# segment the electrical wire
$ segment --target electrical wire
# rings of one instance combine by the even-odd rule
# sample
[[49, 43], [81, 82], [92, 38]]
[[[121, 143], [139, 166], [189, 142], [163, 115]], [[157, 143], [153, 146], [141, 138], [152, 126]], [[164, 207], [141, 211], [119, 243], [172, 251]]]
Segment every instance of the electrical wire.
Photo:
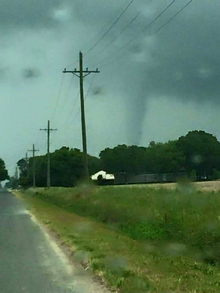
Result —
[[123, 30], [105, 47], [104, 48], [102, 51], [104, 50], [116, 40], [118, 39], [118, 37], [122, 35], [130, 26], [141, 14], [141, 12], [138, 12], [135, 17], [131, 20]]
[[[190, 0], [187, 4], [182, 7], [179, 11], [160, 27], [155, 31], [153, 35], [157, 34], [160, 30], [161, 30], [174, 19], [188, 6], [194, 1], [192, 0]], [[112, 57], [120, 52], [132, 42], [132, 41], [137, 38], [135, 37], [124, 46], [120, 48], [120, 49], [109, 56], [103, 60], [98, 63], [98, 64], [102, 64], [103, 63]], [[176, 1], [174, 0], [174, 1], [170, 3], [168, 7], [163, 11], [163, 13]], [[148, 28], [154, 21], [155, 23], [155, 19], [143, 30], [142, 31], [142, 32]], [[110, 63], [108, 62], [103, 65], [105, 66]], [[158, 16], [155, 18], [158, 19]], [[115, 61], [111, 61], [111, 63], [113, 62]], [[161, 13], [160, 14], [161, 16]], [[118, 61], [118, 58], [117, 59]], [[96, 64], [97, 66], [97, 63]]]
[[[63, 111], [63, 108], [64, 110], [66, 104], [67, 104], [68, 99], [72, 91], [71, 90], [73, 86], [74, 83], [73, 82], [74, 75], [72, 75], [71, 78], [70, 82], [66, 91], [63, 95], [63, 100], [61, 106], [59, 108], [59, 112]], [[57, 124], [59, 125], [61, 123], [60, 118], [61, 120], [61, 116], [59, 115], [58, 119], [56, 119]]]
[[[100, 34], [100, 32], [101, 34], [103, 30], [102, 30], [97, 34], [96, 35], [94, 38], [92, 38], [88, 43], [87, 42], [85, 46], [90, 45], [92, 41], [96, 38], [97, 35], [98, 37]], [[77, 60], [76, 60], [72, 63], [65, 67], [68, 68], [76, 64], [77, 63], [79, 63], [79, 59], [77, 57]], [[114, 22], [114, 17], [110, 22], [110, 25], [113, 20]], [[120, 9], [119, 11], [125, 6], [123, 5]]]
[[77, 60], [65, 67], [68, 68], [78, 63], [79, 63], [79, 57]]
[[177, 0], [174, 0], [163, 10], [145, 27], [134, 37], [128, 42], [112, 54], [107, 57], [99, 62], [95, 64], [98, 65], [104, 62], [117, 54], [122, 51], [122, 50], [126, 48], [136, 39], [146, 30], [153, 24], [173, 5], [176, 1]]
[[[84, 101], [88, 100], [87, 99], [93, 84], [95, 80], [96, 75], [94, 73], [94, 75], [88, 89], [86, 94], [84, 98]], [[80, 113], [80, 107], [78, 111], [76, 114], [73, 118], [69, 125], [65, 128], [68, 129], [69, 129], [69, 128], [73, 123]], [[70, 113], [68, 117], [63, 125], [64, 127], [65, 123], [66, 123], [73, 112], [74, 110], [74, 106]], [[79, 91], [78, 95], [78, 97], [80, 93]]]
[[61, 83], [58, 95], [56, 100], [56, 104], [55, 105], [54, 110], [51, 116], [51, 121], [53, 119], [57, 109], [58, 105], [60, 99], [63, 86], [64, 79], [64, 75], [63, 73]]
[[86, 100], [88, 97], [90, 91], [94, 82], [96, 75], [97, 74], [94, 74], [91, 82], [88, 89], [84, 99], [86, 102]]
[[[189, 6], [193, 1], [194, 0], [190, 0], [187, 4], [182, 7], [179, 11], [166, 22], [160, 27], [155, 31], [153, 35], [155, 35], [160, 31], [168, 24], [178, 16], [183, 10], [187, 8], [187, 6]], [[106, 66], [108, 63], [109, 65], [109, 62], [103, 65]], [[114, 60], [117, 61], [118, 59], [118, 58]], [[114, 62], [114, 61], [111, 61], [111, 63]]]
[[156, 34], [161, 30], [174, 19], [184, 10], [188, 7], [186, 6], [188, 6], [194, 1], [192, 0], [191, 0], [180, 10], [172, 17], [166, 22], [165, 23], [165, 24], [160, 27], [160, 28], [155, 31], [154, 35]]
[[[135, 0], [131, 0], [129, 3], [122, 12], [119, 16], [114, 22], [101, 37], [92, 47], [88, 50], [87, 51], [84, 55], [85, 56], [95, 48], [101, 41], [111, 30], [116, 24], [127, 10], [134, 1]], [[65, 67], [68, 68], [74, 65], [79, 62], [79, 59], [76, 60], [76, 61], [72, 63]], [[131, 22], [131, 23], [139, 16], [139, 12], [138, 14]], [[124, 31], [128, 28], [126, 27]], [[92, 42], [90, 41], [88, 44], [89, 44]], [[98, 32], [97, 37], [99, 34]], [[130, 25], [129, 23], [128, 27]], [[117, 35], [116, 39], [118, 37]]]
[[[64, 127], [71, 116], [75, 108], [75, 106], [77, 102], [80, 99], [78, 99], [80, 94], [80, 90], [77, 95], [78, 98], [75, 101], [72, 107], [72, 108], [69, 113], [65, 121], [59, 128], [63, 128]], [[84, 100], [86, 100], [93, 84], [95, 79], [95, 75], [96, 76], [94, 73], [93, 78], [90, 84], [87, 92], [84, 98]], [[78, 116], [78, 111], [77, 114]]]
[[62, 128], [64, 127], [71, 116], [75, 108], [76, 104], [79, 99], [78, 100], [80, 93], [80, 91], [79, 91], [76, 97], [78, 98], [75, 99], [75, 103], [74, 101], [72, 108], [69, 113], [66, 119], [65, 118], [65, 122], [59, 127]]
[[91, 52], [104, 38], [112, 29], [117, 23], [125, 13], [132, 4], [134, 1], [135, 0], [131, 0], [122, 12], [113, 23], [101, 37], [89, 50], [85, 53], [85, 55]]
[[64, 107], [71, 93], [71, 89], [72, 89], [74, 82], [73, 84], [74, 76], [73, 74], [71, 77], [70, 83], [66, 92], [64, 95], [64, 99], [62, 105]]
[[[100, 31], [91, 39], [85, 44], [85, 48], [86, 47], [88, 46], [89, 48], [90, 46], [93, 41], [94, 40], [100, 36], [100, 34], [104, 33], [102, 32], [106, 30], [102, 29], [100, 30], [102, 31]], [[115, 17], [113, 17], [108, 23], [107, 22], [105, 26], [104, 23], [104, 22], [100, 24], [100, 27], [106, 27], [112, 24], [112, 22], [116, 21], [115, 20]], [[116, 14], [122, 10], [125, 6], [125, 4], [123, 4], [117, 11], [115, 14]], [[126, 1], [127, 3], [127, 0]]]
[[102, 49], [98, 52], [92, 60], [101, 53], [109, 47], [112, 43], [116, 41], [119, 37], [120, 36], [129, 28], [136, 19], [140, 16], [141, 12], [138, 12], [136, 16], [131, 20], [121, 32], [117, 35]]

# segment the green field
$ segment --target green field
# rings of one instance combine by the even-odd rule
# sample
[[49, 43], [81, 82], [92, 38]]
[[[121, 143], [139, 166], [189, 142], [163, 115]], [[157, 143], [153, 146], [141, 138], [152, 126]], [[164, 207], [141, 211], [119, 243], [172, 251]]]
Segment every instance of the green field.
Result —
[[[220, 192], [205, 192], [199, 191], [189, 184], [182, 184], [179, 189], [173, 190], [144, 187], [96, 187], [92, 186], [73, 188], [30, 189], [22, 195], [34, 209], [37, 214], [42, 217], [40, 210], [44, 209], [44, 221], [49, 223], [50, 228], [66, 239], [67, 245], [74, 245], [77, 251], [87, 255], [88, 259], [88, 266], [97, 273], [102, 275], [109, 285], [123, 293], [137, 292], [220, 292]], [[56, 209], [57, 218], [49, 219], [53, 209]], [[68, 221], [63, 219], [73, 217]], [[59, 217], [60, 212], [63, 216]]]

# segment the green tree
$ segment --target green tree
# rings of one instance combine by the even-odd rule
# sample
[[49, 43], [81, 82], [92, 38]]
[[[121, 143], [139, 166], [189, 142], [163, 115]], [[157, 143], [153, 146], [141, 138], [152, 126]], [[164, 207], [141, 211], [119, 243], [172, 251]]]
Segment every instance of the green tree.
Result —
[[148, 148], [147, 149], [147, 156], [146, 161], [147, 165], [146, 168], [148, 172], [155, 173], [176, 173], [182, 171], [184, 171], [184, 167], [185, 157], [183, 152], [177, 148], [177, 141], [169, 141], [166, 143], [159, 143], [151, 142]]
[[70, 149], [66, 147], [62, 147], [60, 150], [56, 150], [55, 152], [51, 154], [51, 184], [54, 186], [75, 186], [78, 180], [82, 177], [83, 173], [83, 159], [82, 152], [79, 151], [81, 150], [75, 149]]
[[177, 146], [177, 141], [170, 141], [166, 143], [159, 143], [151, 142], [148, 148], [143, 147], [133, 146], [120, 145], [112, 149], [108, 148], [104, 150], [100, 153], [100, 157], [102, 165], [104, 170], [108, 172], [115, 173], [122, 172], [135, 174], [148, 173], [159, 173], [178, 172], [182, 171], [185, 159], [183, 152], [177, 149], [176, 144]]
[[108, 172], [110, 173], [121, 172], [127, 172], [128, 170], [128, 147], [125, 145], [119, 145], [113, 149], [107, 148], [100, 153], [100, 157], [103, 169]]
[[212, 179], [215, 180], [216, 180], [220, 179], [220, 171], [218, 171], [215, 169], [214, 168], [213, 173]]
[[197, 176], [201, 178], [204, 176], [211, 177], [214, 169], [220, 170], [220, 144], [216, 137], [211, 134], [207, 133], [204, 131], [191, 131], [185, 136], [180, 137], [177, 143], [177, 149], [184, 153], [185, 158], [185, 162], [184, 166], [187, 171], [190, 172], [193, 170], [196, 170]]
[[[67, 187], [76, 186], [77, 182], [81, 180], [83, 176], [83, 153], [78, 149], [71, 149], [67, 147], [62, 147], [61, 149], [57, 150], [51, 154], [51, 186], [62, 186]], [[36, 185], [40, 187], [45, 187], [47, 180], [47, 155], [35, 157], [36, 175]], [[24, 187], [32, 184], [33, 168], [33, 158], [29, 158], [29, 168], [30, 176], [27, 180], [27, 172], [25, 162], [22, 158], [18, 163], [20, 170], [20, 174], [21, 174], [19, 182]], [[90, 174], [93, 174], [100, 170], [100, 161], [98, 158], [88, 155], [89, 171]]]
[[17, 164], [19, 168], [20, 173], [19, 184], [20, 185], [24, 187], [26, 187], [31, 186], [32, 182], [31, 178], [29, 177], [28, 176], [28, 167], [29, 161], [28, 161], [24, 158], [20, 159], [17, 163]]
[[1, 158], [0, 160], [0, 182], [5, 180], [9, 179], [8, 172], [6, 168], [5, 163]]
[[144, 172], [144, 164], [145, 166], [143, 159], [145, 155], [146, 152], [146, 148], [134, 146], [120, 145], [112, 149], [108, 148], [104, 149], [106, 150], [101, 151], [100, 156], [102, 167], [106, 172], [113, 173], [121, 172], [130, 173], [134, 173], [138, 174], [139, 173]]

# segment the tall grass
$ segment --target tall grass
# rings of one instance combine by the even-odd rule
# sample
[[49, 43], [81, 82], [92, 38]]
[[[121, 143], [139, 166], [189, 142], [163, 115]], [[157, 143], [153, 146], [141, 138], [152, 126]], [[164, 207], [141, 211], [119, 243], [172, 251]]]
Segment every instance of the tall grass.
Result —
[[115, 229], [127, 235], [133, 239], [143, 241], [148, 240], [158, 243], [168, 242], [177, 245], [172, 248], [176, 250], [186, 247], [185, 251], [189, 252], [189, 250], [199, 252], [199, 257], [203, 260], [212, 263], [216, 263], [220, 262], [220, 193], [195, 191], [190, 185], [186, 185], [177, 190], [157, 189], [149, 188], [145, 186], [140, 188], [134, 187], [93, 187], [68, 189], [60, 188], [61, 189], [53, 188], [49, 190], [44, 189], [30, 190], [28, 192], [35, 196], [82, 216], [91, 218], [108, 225], [110, 229]]

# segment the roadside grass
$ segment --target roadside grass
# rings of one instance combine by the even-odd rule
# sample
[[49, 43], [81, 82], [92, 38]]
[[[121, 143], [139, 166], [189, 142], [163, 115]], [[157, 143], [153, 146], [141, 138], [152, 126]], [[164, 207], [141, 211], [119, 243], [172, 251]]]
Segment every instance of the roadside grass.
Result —
[[220, 192], [203, 192], [196, 190], [190, 185], [182, 185], [180, 190], [155, 189], [146, 187], [140, 188], [92, 187], [69, 189], [58, 188], [29, 190], [28, 193], [65, 209], [70, 212], [98, 221], [105, 224], [110, 228], [121, 232], [135, 240], [149, 240], [157, 242], [166, 241], [180, 243], [198, 251], [201, 255], [201, 259], [211, 263], [220, 262]]
[[147, 187], [139, 188], [96, 187], [92, 186], [73, 188], [30, 189], [19, 194], [30, 206], [37, 218], [58, 234], [65, 244], [72, 247], [74, 258], [90, 268], [97, 274], [105, 279], [111, 287], [123, 293], [162, 292], [220, 292], [220, 270], [218, 266], [220, 241], [220, 204], [219, 193], [210, 192], [206, 193], [197, 191], [190, 185], [182, 185], [179, 190], [152, 189]]

